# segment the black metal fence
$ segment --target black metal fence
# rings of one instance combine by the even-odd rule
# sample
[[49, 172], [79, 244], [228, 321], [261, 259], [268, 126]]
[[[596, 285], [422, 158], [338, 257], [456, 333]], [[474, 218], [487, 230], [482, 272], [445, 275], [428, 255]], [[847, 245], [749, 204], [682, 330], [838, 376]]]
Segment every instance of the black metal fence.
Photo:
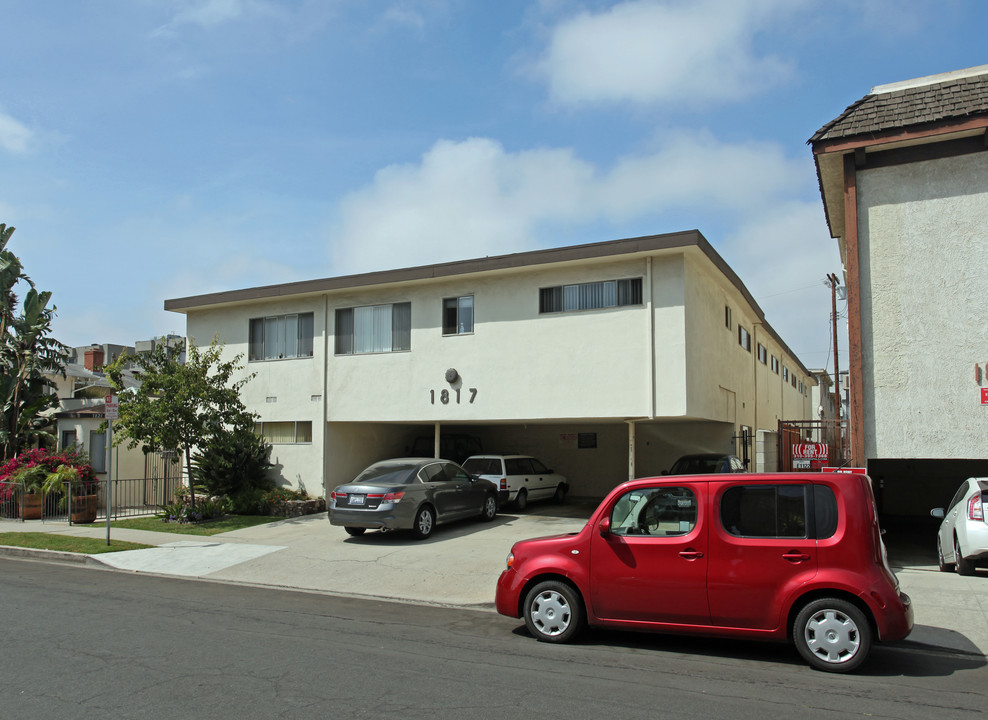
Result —
[[[11, 482], [0, 482], [0, 521], [58, 521], [74, 523], [90, 523], [106, 519], [107, 506], [106, 497], [106, 480], [93, 483], [93, 490], [83, 495], [67, 484], [61, 493], [36, 494], [26, 493], [22, 484]], [[174, 500], [176, 490], [181, 484], [181, 478], [176, 474], [172, 476], [111, 480], [110, 519], [153, 514], [163, 505]]]

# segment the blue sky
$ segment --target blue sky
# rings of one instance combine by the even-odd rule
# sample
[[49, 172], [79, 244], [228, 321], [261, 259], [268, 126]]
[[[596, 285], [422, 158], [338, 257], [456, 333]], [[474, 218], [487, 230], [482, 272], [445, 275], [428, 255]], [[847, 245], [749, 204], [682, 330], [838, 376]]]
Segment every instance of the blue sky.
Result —
[[837, 246], [828, 233], [807, 138], [874, 86], [988, 63], [984, 34], [988, 4], [979, 0], [639, 0], [624, 2], [550, 0], [0, 0], [4, 31], [0, 67], [0, 221], [17, 228], [10, 245], [39, 287], [54, 291], [56, 336], [67, 344], [128, 343], [169, 332], [184, 333], [184, 316], [163, 312], [163, 300], [201, 293], [698, 228], [739, 274], [774, 326], [807, 367], [832, 366], [828, 272], [841, 273]]

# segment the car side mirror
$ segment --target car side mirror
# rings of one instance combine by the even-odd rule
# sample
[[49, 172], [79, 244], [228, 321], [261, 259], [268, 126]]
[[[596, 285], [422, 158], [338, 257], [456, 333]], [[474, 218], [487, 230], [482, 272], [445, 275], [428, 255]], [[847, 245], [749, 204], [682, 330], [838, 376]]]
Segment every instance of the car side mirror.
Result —
[[603, 518], [598, 525], [598, 531], [601, 537], [606, 538], [610, 536], [610, 521], [609, 517]]
[[939, 519], [943, 519], [945, 516], [945, 512], [944, 508], [933, 508], [930, 513], [932, 517]]

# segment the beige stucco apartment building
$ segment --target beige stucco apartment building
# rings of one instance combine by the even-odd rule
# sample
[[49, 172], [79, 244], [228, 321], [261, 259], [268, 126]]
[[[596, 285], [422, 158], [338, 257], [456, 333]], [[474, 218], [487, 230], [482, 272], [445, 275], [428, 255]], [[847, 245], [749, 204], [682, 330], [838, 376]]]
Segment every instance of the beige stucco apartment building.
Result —
[[628, 477], [662, 473], [682, 454], [694, 452], [744, 453], [738, 437], [750, 435], [750, 469], [774, 469], [778, 420], [813, 418], [809, 387], [816, 382], [769, 324], [741, 281], [698, 231], [690, 231], [167, 300], [165, 309], [187, 314], [187, 335], [200, 346], [219, 336], [227, 356], [242, 353], [253, 378], [242, 394], [248, 408], [259, 414], [259, 428], [274, 445], [272, 456], [281, 480], [320, 493], [348, 480], [369, 463], [422, 449], [438, 450], [437, 436], [467, 438], [486, 452], [533, 454], [569, 479], [573, 497], [597, 497]]

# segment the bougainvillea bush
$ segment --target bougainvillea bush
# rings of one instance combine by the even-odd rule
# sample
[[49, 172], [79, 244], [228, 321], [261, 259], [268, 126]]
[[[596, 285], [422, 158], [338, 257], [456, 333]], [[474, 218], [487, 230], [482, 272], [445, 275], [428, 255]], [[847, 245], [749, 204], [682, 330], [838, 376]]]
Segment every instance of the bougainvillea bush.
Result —
[[[19, 454], [0, 467], [0, 482], [10, 482], [11, 476], [15, 475], [21, 469], [39, 466], [43, 467], [47, 474], [54, 473], [59, 467], [63, 465], [75, 468], [79, 472], [81, 487], [85, 494], [92, 493], [98, 480], [89, 462], [88, 456], [83, 453], [70, 449], [54, 453], [44, 449], [35, 449]], [[0, 500], [8, 500], [14, 489], [11, 485], [2, 485], [0, 489]]]

